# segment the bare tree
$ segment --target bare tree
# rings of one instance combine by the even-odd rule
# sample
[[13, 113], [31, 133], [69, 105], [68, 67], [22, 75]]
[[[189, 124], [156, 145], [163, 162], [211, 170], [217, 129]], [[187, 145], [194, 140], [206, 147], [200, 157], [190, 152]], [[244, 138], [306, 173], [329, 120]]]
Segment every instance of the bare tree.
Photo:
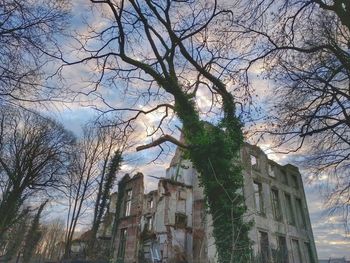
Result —
[[276, 146], [282, 146], [286, 148], [285, 152], [303, 150], [304, 167], [308, 169], [313, 178], [327, 174], [330, 178], [331, 192], [329, 198], [331, 207], [345, 209], [345, 216], [349, 214], [350, 186], [349, 176], [350, 162], [350, 56], [349, 48], [350, 38], [350, 1], [337, 0], [331, 1], [316, 0], [288, 1], [260, 0], [248, 5], [251, 19], [242, 23], [242, 27], [259, 45], [258, 54], [250, 63], [248, 67], [261, 65], [264, 75], [275, 82], [274, 89], [275, 99], [270, 101], [273, 107], [269, 112], [267, 129], [261, 130], [275, 136]]
[[67, 228], [65, 240], [65, 253], [64, 257], [66, 258], [70, 257], [71, 245], [76, 227], [78, 224], [80, 218], [86, 209], [86, 203], [93, 194], [93, 182], [98, 175], [98, 163], [100, 159], [101, 151], [101, 144], [102, 142], [95, 137], [95, 130], [91, 127], [85, 127], [82, 138], [79, 143], [76, 151], [72, 157], [74, 161], [70, 173], [69, 181], [67, 185], [67, 194], [69, 203], [66, 224], [67, 224], [66, 229]]
[[17, 104], [21, 102], [48, 100], [55, 95], [54, 88], [48, 84], [44, 84], [45, 77], [49, 76], [50, 61], [57, 52], [57, 39], [63, 34], [67, 24], [69, 7], [68, 2], [64, 0], [58, 1], [41, 0], [37, 1], [31, 0], [20, 0], [16, 1], [0, 0], [0, 67], [0, 105], [5, 102]]
[[43, 228], [43, 236], [38, 246], [38, 254], [40, 254], [41, 258], [45, 260], [49, 260], [54, 261], [60, 260], [61, 254], [62, 253], [60, 245], [64, 243], [65, 225], [64, 220], [56, 219], [46, 224], [42, 224]]
[[[243, 139], [240, 120], [236, 115], [236, 102], [231, 92], [234, 91], [237, 99], [247, 98], [247, 90], [234, 84], [237, 79], [237, 64], [244, 56], [237, 51], [243, 46], [235, 41], [241, 36], [232, 29], [234, 16], [233, 12], [213, 1], [133, 1], [92, 0], [95, 21], [99, 15], [102, 21], [97, 27], [91, 26], [88, 31], [89, 35], [81, 38], [81, 51], [87, 58], [74, 62], [66, 62], [70, 65], [81, 63], [94, 65], [94, 74], [99, 73], [97, 80], [92, 84], [95, 92], [104, 101], [106, 108], [102, 109], [105, 114], [116, 114], [119, 118], [112, 122], [126, 131], [135, 129], [138, 120], [146, 115], [158, 114], [157, 122], [148, 135], [158, 137], [148, 144], [138, 147], [137, 151], [159, 146], [161, 152], [165, 143], [170, 142], [183, 148], [200, 173], [200, 177], [214, 222], [214, 233], [220, 262], [233, 262], [233, 253], [236, 261], [249, 259], [251, 253], [248, 235], [249, 225], [244, 222], [243, 216], [245, 211], [244, 200], [240, 192], [244, 183], [238, 161], [238, 155]], [[175, 114], [180, 121], [185, 140], [181, 142], [168, 133], [166, 126]], [[115, 93], [123, 97], [125, 103], [118, 107], [115, 102], [97, 92], [100, 87], [116, 87]], [[207, 105], [201, 105], [200, 100], [207, 93], [210, 100]], [[224, 193], [221, 189], [222, 185], [229, 186]], [[232, 215], [235, 219], [233, 230], [231, 222]], [[213, 125], [206, 122], [212, 116]], [[217, 179], [213, 178], [213, 173], [217, 174]]]
[[67, 172], [72, 147], [75, 141], [74, 136], [68, 132], [58, 123], [50, 119], [42, 117], [37, 114], [26, 111], [21, 111], [7, 106], [5, 111], [1, 108], [0, 119], [0, 189], [1, 193], [0, 208], [0, 241], [7, 229], [13, 225], [19, 218], [21, 214], [21, 207], [25, 201], [40, 194], [48, 194], [48, 192], [59, 188], [63, 182]]
[[111, 127], [101, 127], [89, 124], [84, 127], [83, 136], [78, 144], [77, 150], [74, 155], [74, 164], [70, 173], [70, 181], [67, 185], [69, 206], [68, 210], [67, 223], [65, 257], [69, 257], [71, 245], [76, 228], [83, 214], [92, 204], [94, 208], [93, 217], [93, 226], [91, 238], [95, 240], [98, 226], [105, 209], [104, 198], [105, 185], [109, 178], [108, 169], [108, 162], [114, 151], [118, 150], [122, 151], [124, 148], [124, 135], [118, 129]]

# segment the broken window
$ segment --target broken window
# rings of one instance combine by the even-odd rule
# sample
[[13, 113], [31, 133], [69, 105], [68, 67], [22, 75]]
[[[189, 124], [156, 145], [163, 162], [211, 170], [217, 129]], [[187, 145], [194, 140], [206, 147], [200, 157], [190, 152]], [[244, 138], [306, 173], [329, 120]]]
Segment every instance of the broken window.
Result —
[[152, 209], [154, 205], [153, 198], [149, 198], [147, 204], [148, 208], [151, 208]]
[[152, 262], [160, 262], [161, 258], [159, 244], [157, 243], [152, 243], [150, 251], [151, 253]]
[[280, 203], [279, 194], [277, 189], [271, 189], [271, 198], [273, 214], [275, 220], [280, 221], [282, 220], [282, 216]]
[[273, 262], [280, 263], [287, 263], [289, 262], [288, 257], [288, 250], [286, 242], [286, 238], [283, 236], [277, 236], [277, 250], [275, 256], [274, 254], [275, 261]]
[[268, 263], [270, 258], [269, 247], [269, 243], [268, 236], [267, 232], [259, 231], [259, 250], [261, 259], [261, 263]]
[[289, 179], [290, 177], [291, 185], [291, 186], [297, 189], [298, 189], [298, 182], [297, 175], [293, 174], [290, 174]]
[[288, 185], [287, 173], [286, 172], [282, 170], [280, 174], [281, 178], [280, 179], [283, 184]]
[[255, 203], [256, 211], [260, 213], [260, 214], [264, 214], [264, 206], [263, 197], [262, 184], [257, 182], [254, 182], [254, 193]]
[[127, 235], [127, 228], [124, 228], [120, 230], [120, 241], [118, 249], [118, 256], [117, 254], [118, 259], [123, 260], [124, 260], [125, 254], [126, 245]]
[[268, 172], [269, 176], [275, 178], [276, 177], [275, 170], [275, 166], [273, 164], [269, 163], [268, 166]]
[[153, 217], [151, 216], [149, 216], [145, 218], [145, 225], [144, 229], [150, 231], [152, 230], [153, 226]]
[[287, 219], [288, 223], [292, 225], [295, 225], [295, 219], [294, 212], [292, 204], [291, 196], [289, 194], [285, 194], [286, 205]]
[[185, 214], [186, 212], [186, 196], [187, 192], [183, 189], [181, 189], [177, 191], [177, 197], [176, 208], [176, 212]]
[[298, 263], [302, 262], [302, 258], [300, 249], [298, 240], [294, 239], [292, 239], [292, 249], [293, 261], [294, 263]]
[[176, 228], [186, 228], [187, 224], [187, 216], [185, 214], [181, 213], [175, 213], [175, 224]]
[[252, 168], [257, 170], [259, 169], [258, 158], [256, 156], [251, 154], [250, 156], [251, 166]]
[[131, 189], [126, 191], [125, 207], [124, 215], [127, 216], [129, 216], [131, 211], [131, 203], [132, 195], [132, 191]]
[[302, 204], [302, 202], [300, 198], [296, 198], [296, 202], [297, 212], [298, 222], [300, 227], [306, 229], [307, 223], [306, 225], [306, 220], [303, 207]]

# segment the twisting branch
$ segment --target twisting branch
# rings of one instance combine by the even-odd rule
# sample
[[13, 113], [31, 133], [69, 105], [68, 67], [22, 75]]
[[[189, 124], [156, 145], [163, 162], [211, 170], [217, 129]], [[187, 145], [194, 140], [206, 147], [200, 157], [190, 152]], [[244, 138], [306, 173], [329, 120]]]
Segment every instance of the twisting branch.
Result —
[[151, 148], [159, 145], [167, 141], [172, 143], [182, 148], [187, 148], [189, 147], [185, 144], [181, 142], [173, 137], [169, 135], [165, 135], [161, 137], [148, 144], [139, 146], [136, 149], [136, 151], [139, 151]]

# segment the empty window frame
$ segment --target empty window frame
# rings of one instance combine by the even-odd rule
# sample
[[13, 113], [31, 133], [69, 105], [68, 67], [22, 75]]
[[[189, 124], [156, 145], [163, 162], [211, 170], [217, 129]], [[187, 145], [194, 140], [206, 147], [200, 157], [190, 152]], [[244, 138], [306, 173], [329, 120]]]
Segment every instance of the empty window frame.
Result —
[[288, 250], [286, 240], [287, 239], [283, 236], [277, 236], [276, 238], [277, 244], [277, 248], [276, 252], [274, 256], [275, 261], [273, 262], [280, 263], [289, 263]]
[[148, 231], [151, 231], [153, 228], [153, 217], [151, 216], [147, 216], [145, 219], [145, 225], [144, 229]]
[[291, 196], [289, 194], [285, 193], [285, 197], [286, 207], [287, 220], [288, 224], [293, 225], [295, 225], [295, 217], [292, 203]]
[[302, 204], [302, 200], [300, 198], [296, 198], [295, 201], [296, 205], [296, 209], [298, 221], [299, 227], [305, 229], [307, 228], [307, 225], [304, 210]]
[[263, 198], [263, 193], [262, 184], [258, 182], [254, 182], [253, 184], [254, 190], [254, 196], [256, 211], [261, 214], [263, 215], [265, 214]]
[[120, 235], [119, 242], [118, 253], [117, 255], [118, 259], [123, 260], [124, 260], [125, 256], [126, 243], [127, 239], [127, 228], [124, 228], [120, 230]]
[[266, 263], [270, 262], [269, 242], [268, 237], [268, 233], [263, 231], [259, 231], [258, 233], [259, 241], [259, 251], [261, 263]]
[[150, 250], [151, 254], [152, 262], [161, 262], [161, 255], [160, 248], [158, 243], [152, 243]]
[[283, 184], [288, 185], [288, 180], [286, 171], [282, 170], [280, 172], [280, 180]]
[[153, 197], [152, 197], [150, 198], [149, 198], [147, 203], [147, 207], [152, 209], [154, 205]]
[[175, 224], [176, 228], [186, 228], [187, 224], [187, 216], [185, 214], [181, 213], [175, 213]]
[[268, 173], [270, 177], [276, 178], [275, 167], [276, 166], [271, 163], [269, 163], [268, 166]]
[[297, 175], [293, 174], [289, 174], [290, 184], [291, 186], [297, 189], [299, 188], [298, 179]]
[[252, 154], [250, 156], [251, 167], [256, 170], [260, 169], [259, 168], [259, 164], [258, 157]]
[[125, 207], [124, 216], [130, 216], [131, 210], [131, 204], [132, 194], [132, 190], [130, 189], [126, 191], [125, 203]]
[[298, 240], [294, 239], [291, 240], [292, 247], [292, 251], [293, 261], [294, 263], [298, 263], [303, 262]]
[[271, 189], [271, 199], [273, 214], [275, 220], [280, 221], [282, 220], [281, 206], [280, 203], [279, 193], [277, 189]]

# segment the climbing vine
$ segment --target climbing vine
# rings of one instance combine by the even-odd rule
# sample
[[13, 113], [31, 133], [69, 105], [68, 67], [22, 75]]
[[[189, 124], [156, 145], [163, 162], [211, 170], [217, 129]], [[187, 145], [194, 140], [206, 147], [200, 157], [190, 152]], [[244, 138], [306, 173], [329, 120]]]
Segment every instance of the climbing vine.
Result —
[[201, 186], [204, 188], [204, 193], [208, 209], [213, 219], [213, 234], [215, 239], [219, 262], [223, 263], [230, 262], [250, 262], [252, 253], [251, 248], [251, 243], [248, 236], [252, 223], [246, 222], [243, 218], [246, 211], [243, 194], [243, 179], [242, 170], [239, 159], [239, 155], [240, 149], [243, 143], [243, 137], [241, 129], [241, 122], [235, 115], [235, 109], [232, 95], [227, 100], [223, 102], [224, 115], [217, 126], [201, 121], [192, 101], [187, 98], [187, 100], [178, 100], [177, 114], [183, 123], [183, 130], [188, 147], [185, 156], [192, 161], [195, 167], [200, 174], [199, 178]]
[[[220, 263], [237, 262], [249, 262], [251, 257], [251, 246], [248, 235], [251, 224], [243, 220], [246, 209], [242, 193], [243, 183], [242, 171], [239, 162], [239, 154], [243, 141], [240, 121], [236, 116], [233, 96], [227, 91], [224, 81], [232, 78], [235, 53], [239, 52], [229, 40], [237, 38], [231, 34], [231, 24], [234, 19], [232, 11], [218, 5], [216, 1], [126, 1], [119, 1], [117, 5], [110, 1], [92, 1], [101, 4], [105, 4], [112, 11], [114, 23], [110, 28], [95, 36], [101, 39], [102, 45], [90, 59], [96, 59], [99, 66], [104, 69], [110, 63], [111, 74], [126, 81], [127, 87], [136, 85], [137, 95], [143, 86], [133, 80], [137, 79], [149, 87], [145, 93], [150, 103], [159, 102], [158, 105], [148, 110], [131, 108], [122, 109], [137, 113], [126, 121], [120, 122], [128, 128], [139, 116], [154, 113], [159, 109], [165, 109], [165, 112], [153, 134], [158, 131], [163, 132], [162, 125], [170, 110], [175, 112], [181, 122], [186, 145], [166, 134], [149, 144], [137, 147], [138, 151], [159, 145], [167, 141], [174, 143], [186, 148], [186, 154], [200, 174], [199, 180], [203, 187], [208, 209], [213, 218], [213, 230]], [[206, 90], [208, 87], [215, 97], [221, 99], [223, 116], [217, 125], [211, 125], [201, 120], [194, 102], [198, 89]], [[174, 100], [174, 104], [160, 103], [163, 91]], [[103, 83], [105, 70], [101, 70], [101, 78], [97, 83]], [[113, 36], [107, 43], [108, 35]], [[140, 42], [131, 40], [140, 38]], [[192, 81], [195, 75], [197, 80]]]
[[[115, 216], [113, 225], [112, 230], [113, 235], [110, 250], [110, 257], [112, 262], [113, 262], [114, 254], [115, 246], [114, 248], [116, 236], [118, 235], [118, 228], [120, 219], [123, 215], [123, 210], [122, 212], [123, 204], [123, 200], [125, 191], [126, 181], [130, 179], [129, 175], [127, 173], [118, 184], [118, 192], [117, 196], [116, 205]], [[117, 263], [119, 259], [117, 257]], [[118, 257], [118, 254], [115, 256]]]

